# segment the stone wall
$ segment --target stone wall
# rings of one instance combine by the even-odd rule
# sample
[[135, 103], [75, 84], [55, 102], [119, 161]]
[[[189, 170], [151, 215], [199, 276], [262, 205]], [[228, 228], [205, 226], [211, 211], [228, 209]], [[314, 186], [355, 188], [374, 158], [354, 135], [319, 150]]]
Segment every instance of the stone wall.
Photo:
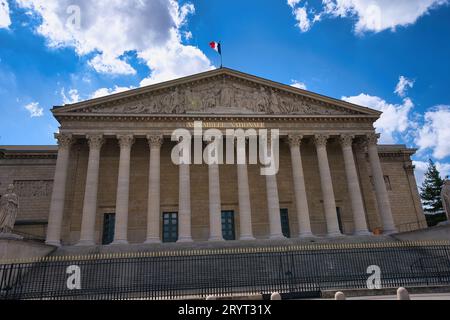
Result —
[[0, 194], [4, 194], [9, 184], [14, 184], [16, 188], [15, 192], [18, 194], [20, 201], [18, 215], [16, 221], [17, 225], [15, 229], [20, 232], [23, 232], [35, 236], [42, 237], [45, 235], [52, 190], [56, 159], [16, 159], [0, 159]]

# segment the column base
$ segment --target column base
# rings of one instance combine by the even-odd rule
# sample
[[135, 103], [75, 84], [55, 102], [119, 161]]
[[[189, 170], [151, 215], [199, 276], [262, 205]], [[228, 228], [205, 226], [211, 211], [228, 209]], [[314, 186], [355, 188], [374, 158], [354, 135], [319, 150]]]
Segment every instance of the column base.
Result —
[[257, 239], [252, 236], [247, 236], [247, 235], [245, 236], [241, 236], [239, 240], [244, 241], [250, 241], [255, 240]]
[[279, 234], [275, 235], [272, 235], [268, 238], [271, 240], [284, 240], [287, 238], [283, 236], [285, 235]]
[[49, 240], [45, 242], [45, 244], [51, 246], [60, 247], [62, 246], [60, 241], [55, 241]]
[[302, 232], [304, 233], [300, 233], [298, 236], [298, 238], [311, 238], [315, 237], [313, 233], [311, 232]]
[[80, 246], [78, 247], [85, 246], [95, 246], [95, 242], [91, 240], [81, 240], [74, 246]]
[[344, 237], [344, 235], [339, 231], [334, 231], [329, 233], [325, 236], [334, 238], [339, 237]]
[[398, 233], [397, 229], [394, 228], [392, 229], [383, 230], [383, 235], [389, 235], [393, 234]]
[[120, 245], [127, 245], [130, 243], [126, 240], [116, 240], [110, 244], [111, 246]]
[[360, 231], [355, 231], [354, 234], [354, 236], [369, 236], [373, 235], [372, 233], [367, 230], [358, 230]]
[[192, 243], [193, 241], [194, 240], [190, 237], [183, 237], [185, 238], [181, 238], [176, 242], [179, 243]]
[[151, 238], [147, 239], [144, 243], [145, 244], [161, 244], [161, 240], [158, 238]]
[[213, 238], [209, 238], [208, 241], [211, 242], [222, 242], [226, 241], [222, 238], [216, 237], [211, 237]]

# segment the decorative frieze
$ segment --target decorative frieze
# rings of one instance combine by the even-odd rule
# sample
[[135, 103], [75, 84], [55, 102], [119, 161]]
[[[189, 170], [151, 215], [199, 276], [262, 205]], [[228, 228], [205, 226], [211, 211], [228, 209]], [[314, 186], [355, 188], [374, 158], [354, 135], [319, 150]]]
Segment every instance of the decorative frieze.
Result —
[[200, 113], [233, 114], [260, 114], [264, 115], [291, 114], [314, 115], [355, 115], [363, 113], [357, 111], [319, 102], [301, 95], [289, 93], [278, 89], [263, 85], [243, 83], [230, 77], [225, 79], [217, 78], [205, 82], [188, 85], [180, 85], [146, 94], [135, 98], [129, 98], [118, 103], [108, 103], [76, 110], [77, 113], [110, 114], [178, 114]]
[[47, 198], [51, 196], [53, 185], [53, 180], [15, 180], [14, 184], [16, 192], [21, 198]]

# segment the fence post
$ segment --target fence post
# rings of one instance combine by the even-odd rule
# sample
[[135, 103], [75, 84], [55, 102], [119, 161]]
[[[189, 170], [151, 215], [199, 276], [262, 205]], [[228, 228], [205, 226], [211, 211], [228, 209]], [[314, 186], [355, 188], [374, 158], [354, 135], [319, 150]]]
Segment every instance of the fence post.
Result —
[[410, 296], [408, 290], [402, 287], [400, 287], [397, 291], [397, 300], [410, 300]]
[[335, 296], [335, 300], [346, 300], [346, 297], [344, 293], [339, 291], [340, 292], [336, 292]]
[[272, 293], [270, 300], [282, 300], [281, 295], [277, 292], [273, 292], [275, 293]]

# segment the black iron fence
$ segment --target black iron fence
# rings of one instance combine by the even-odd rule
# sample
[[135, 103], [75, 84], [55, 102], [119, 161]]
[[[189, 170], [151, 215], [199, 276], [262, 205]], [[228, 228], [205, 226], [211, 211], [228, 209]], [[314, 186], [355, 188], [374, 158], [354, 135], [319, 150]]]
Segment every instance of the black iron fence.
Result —
[[225, 296], [245, 294], [269, 294], [275, 291], [282, 293], [309, 296], [318, 296], [322, 290], [333, 289], [366, 288], [377, 283], [374, 279], [381, 279], [381, 287], [450, 285], [450, 244], [441, 242], [411, 243], [332, 244], [279, 247], [202, 250], [97, 255], [76, 257], [50, 257], [39, 260], [0, 264], [0, 299], [166, 299], [203, 298], [209, 295]]

